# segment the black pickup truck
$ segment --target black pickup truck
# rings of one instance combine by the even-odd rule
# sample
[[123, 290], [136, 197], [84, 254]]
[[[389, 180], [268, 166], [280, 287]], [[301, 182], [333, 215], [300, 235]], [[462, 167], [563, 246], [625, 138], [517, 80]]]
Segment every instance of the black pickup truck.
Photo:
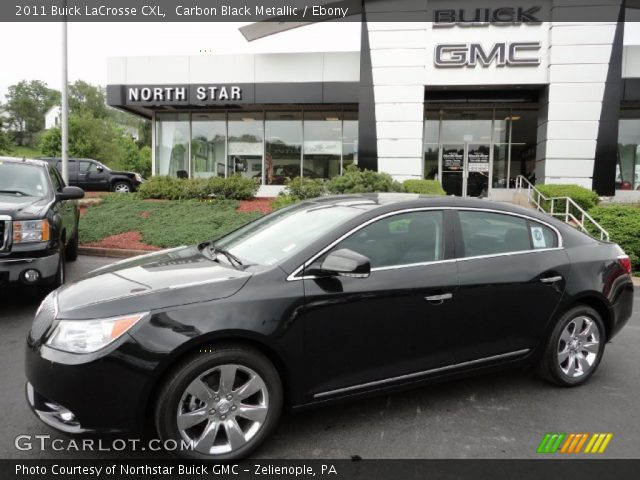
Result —
[[[136, 191], [138, 187], [144, 180], [140, 174], [133, 172], [112, 170], [98, 161], [90, 158], [69, 158], [69, 183], [70, 185], [79, 187], [86, 191], [110, 191], [122, 193], [127, 193]], [[40, 159], [56, 167], [60, 173], [62, 162], [60, 158], [50, 157], [41, 157]]]
[[0, 287], [10, 284], [39, 286], [45, 290], [56, 288], [65, 282], [65, 261], [77, 259], [79, 210], [77, 200], [84, 196], [83, 190], [77, 187], [65, 186], [63, 179], [54, 166], [42, 161], [0, 157]]

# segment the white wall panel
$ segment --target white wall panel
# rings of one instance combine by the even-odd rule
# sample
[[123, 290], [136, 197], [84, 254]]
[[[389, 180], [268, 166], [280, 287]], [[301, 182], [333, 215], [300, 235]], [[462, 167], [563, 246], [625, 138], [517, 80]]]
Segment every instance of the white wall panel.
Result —
[[601, 109], [601, 102], [551, 102], [548, 107], [548, 120], [574, 120], [599, 121]]
[[596, 140], [569, 140], [565, 139], [559, 140], [554, 140], [548, 139], [546, 153], [547, 158], [562, 158], [566, 159], [579, 158], [593, 158], [595, 154]]
[[551, 86], [549, 93], [549, 100], [552, 102], [588, 102], [592, 101], [599, 102], [603, 101], [604, 89], [604, 83], [560, 83]]
[[376, 67], [397, 67], [418, 66], [423, 67], [425, 63], [426, 51], [424, 48], [415, 48], [411, 49], [393, 49], [371, 50], [371, 57], [372, 65]]
[[127, 84], [127, 59], [124, 57], [107, 57], [107, 84], [111, 85], [122, 84]]
[[374, 86], [374, 93], [375, 101], [379, 103], [388, 103], [392, 102], [403, 103], [409, 102], [410, 103], [422, 102], [424, 98], [424, 85], [408, 85], [406, 86]]
[[397, 103], [384, 104], [376, 104], [375, 108], [377, 121], [422, 121], [424, 116], [424, 107], [422, 103], [417, 104]]
[[550, 49], [550, 60], [552, 64], [580, 64], [603, 63], [608, 64], [612, 50], [611, 45], [591, 45], [587, 47], [580, 45], [553, 45]]
[[189, 83], [189, 56], [148, 56], [144, 57], [126, 57], [127, 84], [156, 84], [179, 83]]
[[385, 157], [416, 157], [422, 155], [422, 143], [421, 139], [380, 139], [380, 136], [377, 143], [378, 149], [378, 155]]
[[550, 140], [560, 140], [564, 139], [571, 140], [590, 140], [597, 139], [599, 121], [551, 121], [546, 124], [546, 138]]
[[323, 66], [323, 72], [322, 81], [327, 82], [358, 82], [360, 78], [360, 56], [359, 52], [332, 52], [328, 53], [324, 53]]
[[562, 65], [551, 65], [549, 71], [549, 81], [552, 83], [585, 83], [596, 82], [600, 83], [606, 81], [608, 70], [608, 64], [582, 64], [570, 65], [564, 64]]
[[255, 55], [255, 82], [319, 82], [323, 77], [323, 65], [324, 57], [322, 53], [303, 53], [299, 54], [281, 54]]
[[379, 49], [398, 48], [402, 49], [407, 48], [424, 48], [426, 43], [427, 37], [425, 31], [419, 30], [412, 30], [408, 31], [399, 30], [395, 31], [369, 31], [369, 37], [370, 47], [372, 50]]
[[545, 173], [547, 177], [578, 177], [591, 178], [593, 173], [594, 159], [570, 159], [562, 158], [556, 159], [552, 158], [548, 158], [546, 162]]
[[373, 67], [373, 79], [374, 85], [424, 85], [425, 71], [423, 67], [381, 67], [379, 68]]
[[217, 83], [253, 83], [255, 79], [254, 60], [254, 55], [219, 55], [215, 56], [203, 55], [189, 57], [190, 61], [190, 83], [202, 83], [206, 84]]
[[419, 177], [422, 173], [422, 162], [421, 158], [406, 158], [384, 157], [380, 156], [378, 159], [378, 168], [379, 170], [390, 174], [394, 176], [408, 176], [412, 177], [416, 176]]
[[554, 23], [551, 28], [551, 45], [587, 45], [612, 44], [615, 32], [615, 24], [597, 25], [592, 25], [588, 23], [581, 25], [564, 25], [561, 23]]
[[422, 139], [423, 131], [423, 122], [419, 121], [402, 121], [386, 122], [378, 121], [376, 124], [378, 138], [385, 138], [389, 139], [398, 138], [398, 139], [405, 138]]

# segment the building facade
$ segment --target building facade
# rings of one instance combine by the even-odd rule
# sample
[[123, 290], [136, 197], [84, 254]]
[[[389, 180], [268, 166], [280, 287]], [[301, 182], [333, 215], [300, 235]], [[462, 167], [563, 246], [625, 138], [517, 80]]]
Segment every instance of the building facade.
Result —
[[[260, 181], [264, 195], [276, 194], [290, 177], [332, 178], [350, 164], [389, 173], [396, 179], [436, 178], [450, 195], [485, 196], [513, 185], [518, 174], [538, 183], [576, 183], [610, 196], [620, 190], [640, 191], [640, 45], [624, 44], [624, 29], [639, 11], [617, 0], [570, 2], [558, 0], [523, 2], [498, 9], [470, 7], [450, 9], [447, 2], [419, 2], [415, 22], [381, 21], [391, 2], [363, 3], [361, 50], [356, 52], [110, 58], [108, 66], [108, 104], [153, 120], [153, 173], [186, 177], [226, 176], [237, 173]], [[608, 21], [567, 21], [575, 7]], [[402, 8], [402, 0], [393, 2], [393, 9]]]

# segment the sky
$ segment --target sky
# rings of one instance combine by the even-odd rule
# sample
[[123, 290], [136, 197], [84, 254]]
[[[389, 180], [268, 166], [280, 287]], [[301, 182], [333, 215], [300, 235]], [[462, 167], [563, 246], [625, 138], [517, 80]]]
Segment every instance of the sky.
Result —
[[[106, 58], [113, 56], [171, 55], [203, 55], [240, 53], [350, 51], [358, 51], [360, 47], [360, 25], [356, 22], [325, 22], [306, 26], [251, 42], [247, 42], [237, 28], [247, 23], [140, 23], [136, 22], [116, 23], [70, 22], [68, 28], [69, 82], [81, 79], [93, 84], [107, 85]], [[62, 23], [0, 23], [3, 44], [0, 50], [0, 103], [4, 102], [8, 87], [24, 79], [37, 79], [45, 81], [52, 88], [61, 89]]]
[[[284, 32], [252, 42], [247, 42], [238, 29], [243, 23], [115, 23], [71, 22], [68, 27], [69, 73], [70, 82], [81, 79], [93, 84], [107, 85], [106, 58], [112, 56], [170, 55], [202, 55], [243, 53], [347, 51], [357, 51], [360, 47], [360, 24], [356, 22], [323, 22]], [[45, 81], [51, 88], [61, 89], [61, 23], [0, 23], [3, 45], [0, 51], [0, 103], [4, 102], [7, 88], [23, 79], [39, 79]], [[640, 23], [628, 23], [625, 29], [625, 44], [640, 44]], [[212, 53], [199, 53], [206, 49]]]

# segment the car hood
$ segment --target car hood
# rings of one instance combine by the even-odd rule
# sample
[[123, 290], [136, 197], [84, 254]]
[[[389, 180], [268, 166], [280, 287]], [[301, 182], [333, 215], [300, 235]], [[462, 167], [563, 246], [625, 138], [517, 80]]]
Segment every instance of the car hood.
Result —
[[252, 274], [212, 260], [202, 255], [197, 246], [166, 250], [121, 261], [94, 271], [76, 281], [67, 284], [57, 291], [58, 305], [58, 318], [75, 319], [102, 318], [147, 311], [223, 298], [234, 295], [247, 281]]
[[47, 206], [51, 201], [51, 199], [46, 197], [24, 197], [0, 194], [0, 215], [9, 215], [14, 220], [39, 218], [43, 216]]

